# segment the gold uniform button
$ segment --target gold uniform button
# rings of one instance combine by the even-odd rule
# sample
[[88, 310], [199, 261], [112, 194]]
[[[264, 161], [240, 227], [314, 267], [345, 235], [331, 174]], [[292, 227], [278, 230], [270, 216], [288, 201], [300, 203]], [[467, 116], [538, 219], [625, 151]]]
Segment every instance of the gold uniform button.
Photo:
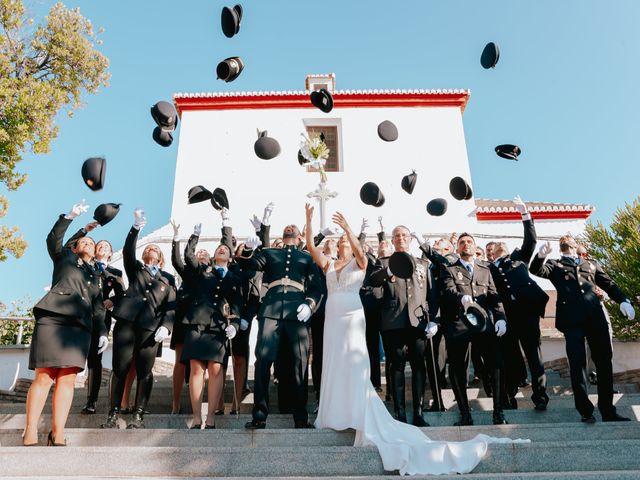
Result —
[[143, 301], [147, 301], [147, 298], [145, 297], [143, 297]]
[[289, 270], [288, 266], [286, 269], [285, 267], [285, 271], [289, 271]]

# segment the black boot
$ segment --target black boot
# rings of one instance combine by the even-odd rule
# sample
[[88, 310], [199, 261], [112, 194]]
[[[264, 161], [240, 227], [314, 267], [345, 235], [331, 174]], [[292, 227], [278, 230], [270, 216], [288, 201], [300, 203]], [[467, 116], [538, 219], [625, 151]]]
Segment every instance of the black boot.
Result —
[[148, 413], [146, 410], [151, 393], [153, 385], [153, 373], [149, 372], [146, 376], [138, 379], [136, 389], [135, 405], [134, 414], [139, 411], [143, 414]]
[[132, 416], [131, 420], [127, 426], [127, 429], [138, 429], [145, 428], [143, 420], [144, 414], [144, 410], [141, 408], [136, 408]]
[[493, 424], [495, 425], [508, 424], [507, 420], [505, 419], [504, 414], [501, 408], [497, 409], [494, 409], [493, 414]]
[[392, 386], [392, 392], [395, 414], [397, 420], [403, 423], [407, 423], [405, 396], [405, 383], [404, 372], [398, 372], [394, 370], [391, 374]]
[[504, 416], [502, 405], [503, 397], [503, 392], [502, 375], [500, 369], [497, 368], [493, 370], [492, 386], [493, 394], [493, 424], [497, 425], [504, 424], [508, 424]]
[[110, 409], [107, 419], [105, 423], [101, 424], [101, 428], [106, 429], [120, 429], [118, 422], [119, 415], [120, 411], [119, 406], [114, 408]]
[[96, 414], [96, 406], [102, 379], [102, 367], [101, 366], [88, 369], [87, 386], [88, 387], [87, 402], [81, 413], [84, 414]]
[[459, 421], [455, 422], [453, 426], [469, 426], [474, 425], [474, 422], [470, 412], [470, 410], [466, 409], [462, 410], [462, 408], [460, 412], [460, 417]]
[[425, 375], [421, 372], [413, 372], [412, 381], [413, 418], [412, 425], [419, 427], [425, 427], [430, 425], [423, 419], [423, 399], [425, 387]]

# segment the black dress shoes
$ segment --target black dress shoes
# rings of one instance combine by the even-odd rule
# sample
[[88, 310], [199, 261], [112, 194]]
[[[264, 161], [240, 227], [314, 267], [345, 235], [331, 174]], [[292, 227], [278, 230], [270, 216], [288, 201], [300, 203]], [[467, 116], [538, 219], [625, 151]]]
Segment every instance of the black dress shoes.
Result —
[[264, 420], [258, 420], [254, 419], [250, 421], [245, 423], [245, 429], [255, 430], [258, 429], [265, 429], [266, 427], [266, 421]]
[[140, 429], [145, 428], [145, 426], [143, 420], [143, 409], [138, 409], [140, 410], [136, 410], [133, 414], [132, 419], [127, 426], [127, 429]]
[[596, 423], [596, 420], [592, 413], [591, 415], [586, 416], [582, 416], [582, 418], [581, 420], [583, 423], [592, 424]]
[[504, 415], [505, 414], [501, 411], [498, 410], [493, 412], [493, 424], [496, 425], [508, 424], [507, 420], [505, 419]]
[[474, 425], [474, 422], [470, 412], [466, 411], [465, 412], [461, 412], [459, 421], [454, 423], [454, 426], [469, 426]]
[[81, 414], [87, 415], [90, 414], [95, 414], [96, 412], [96, 403], [94, 402], [87, 402], [87, 403], [81, 411]]
[[426, 427], [430, 426], [428, 422], [426, 422], [421, 414], [414, 414], [412, 424], [417, 427]]
[[313, 429], [316, 427], [315, 426], [307, 421], [296, 421], [295, 424], [295, 428], [298, 429]]
[[120, 413], [118, 409], [112, 409], [109, 413], [107, 419], [105, 423], [101, 424], [101, 428], [106, 429], [116, 429], [120, 428], [118, 422], [119, 413]]
[[535, 403], [534, 409], [537, 411], [545, 411], [547, 408], [547, 403], [543, 401], [539, 401]]
[[620, 415], [616, 413], [612, 414], [614, 415], [610, 415], [604, 416], [603, 414], [602, 421], [605, 422], [614, 422], [627, 421], [631, 421], [631, 419]]
[[403, 411], [399, 411], [401, 412], [396, 412], [396, 420], [403, 423], [407, 423], [407, 417], [405, 412]]

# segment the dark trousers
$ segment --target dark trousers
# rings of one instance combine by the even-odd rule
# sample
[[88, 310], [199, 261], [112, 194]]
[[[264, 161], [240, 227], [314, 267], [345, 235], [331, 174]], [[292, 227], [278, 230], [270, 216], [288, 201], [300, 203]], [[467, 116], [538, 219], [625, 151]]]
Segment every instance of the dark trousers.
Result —
[[371, 382], [375, 388], [381, 387], [380, 349], [380, 310], [376, 307], [371, 308], [365, 308], [364, 310], [366, 325], [366, 340], [370, 363], [370, 378]]
[[583, 326], [569, 328], [564, 331], [566, 346], [566, 351], [569, 362], [572, 388], [574, 393], [574, 399], [576, 408], [581, 415], [587, 417], [593, 413], [594, 406], [588, 397], [585, 339], [587, 340], [596, 369], [598, 380], [597, 386], [598, 396], [598, 407], [603, 417], [611, 416], [617, 412], [613, 402], [612, 347], [608, 324], [603, 314], [602, 318], [588, 319]]
[[290, 354], [292, 370], [293, 386], [293, 414], [295, 422], [307, 422], [308, 414], [306, 409], [307, 397], [309, 333], [306, 324], [298, 321], [285, 320], [281, 321], [270, 319], [260, 318], [256, 352], [253, 418], [257, 420], [266, 420], [269, 412], [269, 403], [268, 392], [271, 366], [276, 361], [280, 347]]
[[406, 416], [405, 407], [405, 376], [404, 371], [408, 360], [412, 371], [412, 394], [414, 413], [421, 414], [423, 406], [423, 399], [426, 375], [425, 353], [426, 345], [426, 338], [423, 331], [414, 327], [410, 327], [402, 329], [389, 330], [381, 332], [386, 357], [388, 357], [394, 409], [398, 417]]
[[456, 401], [461, 412], [470, 412], [467, 393], [468, 368], [470, 355], [469, 348], [471, 343], [480, 355], [485, 370], [489, 375], [489, 379], [491, 383], [494, 410], [501, 410], [500, 397], [500, 367], [497, 338], [493, 332], [493, 326], [488, 326], [492, 330], [481, 333], [467, 334], [456, 337], [445, 337], [449, 366], [449, 377]]
[[[95, 329], [92, 333], [91, 343], [87, 360], [87, 387], [87, 403], [96, 403], [98, 399], [102, 378], [102, 354], [98, 354], [98, 348], [99, 336]], [[105, 316], [105, 325], [108, 333], [111, 327], [111, 319], [110, 312], [108, 310]]]
[[427, 339], [425, 343], [425, 360], [427, 373], [433, 402], [432, 407], [434, 410], [441, 411], [445, 410], [441, 392], [443, 379], [441, 373], [441, 369], [438, 358], [440, 342], [442, 338], [442, 335], [439, 330], [431, 339]]
[[312, 315], [311, 319], [312, 353], [312, 359], [311, 368], [313, 385], [316, 396], [316, 400], [319, 400], [322, 374], [322, 365], [323, 339], [325, 316], [325, 301], [323, 301], [317, 311]]
[[509, 321], [507, 332], [501, 339], [501, 347], [504, 359], [505, 383], [509, 397], [517, 393], [519, 384], [526, 376], [526, 370], [522, 356], [523, 351], [531, 374], [532, 392], [532, 399], [534, 403], [542, 402], [546, 404], [549, 400], [546, 390], [546, 376], [542, 358], [541, 347], [540, 319], [537, 314], [531, 313], [508, 311], [507, 316]]
[[135, 323], [121, 320], [116, 323], [113, 334], [113, 367], [110, 382], [110, 405], [111, 409], [120, 407], [126, 381], [126, 377], [132, 361], [135, 359], [137, 382], [135, 404], [136, 409], [145, 409], [148, 402], [153, 384], [153, 376], [152, 371], [158, 351], [158, 344], [154, 340], [154, 332], [137, 327]]

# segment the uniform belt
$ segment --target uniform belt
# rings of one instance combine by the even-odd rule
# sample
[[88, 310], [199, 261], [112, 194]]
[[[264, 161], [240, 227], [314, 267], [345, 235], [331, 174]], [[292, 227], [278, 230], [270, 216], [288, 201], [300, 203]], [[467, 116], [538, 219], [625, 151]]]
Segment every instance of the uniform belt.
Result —
[[269, 289], [279, 286], [290, 287], [303, 291], [305, 290], [305, 286], [302, 283], [294, 281], [288, 278], [282, 278], [272, 282], [266, 285], [268, 291]]

